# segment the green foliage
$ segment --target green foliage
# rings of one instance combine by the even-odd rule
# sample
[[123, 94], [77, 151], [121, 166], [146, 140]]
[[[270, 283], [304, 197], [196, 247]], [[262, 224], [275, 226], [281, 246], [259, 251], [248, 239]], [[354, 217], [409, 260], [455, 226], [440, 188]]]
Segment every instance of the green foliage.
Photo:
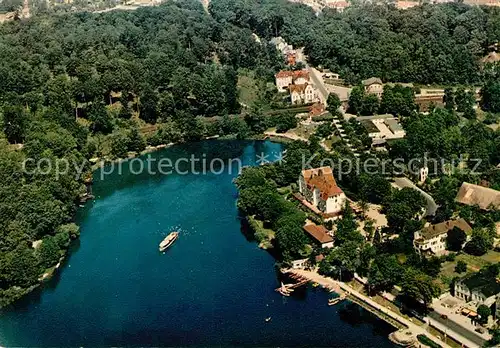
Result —
[[3, 131], [7, 138], [10, 143], [21, 143], [23, 142], [28, 124], [28, 117], [24, 109], [20, 106], [5, 105], [3, 108], [2, 119]]
[[410, 116], [414, 112], [416, 108], [414, 92], [411, 87], [404, 87], [399, 84], [394, 85], [396, 86], [385, 85], [381, 100], [380, 106], [379, 113], [388, 113], [399, 116]]
[[411, 220], [413, 219], [423, 212], [426, 202], [422, 195], [417, 191], [411, 188], [403, 188], [403, 189], [395, 191], [393, 193], [383, 204], [386, 211], [386, 214], [389, 226], [398, 232], [405, 231], [410, 225]]
[[336, 221], [336, 225], [337, 229], [335, 235], [335, 242], [340, 245], [341, 245], [347, 242], [353, 242], [360, 243], [363, 241], [363, 237], [357, 229], [358, 225], [352, 210], [347, 202], [342, 212], [342, 218]]
[[296, 116], [292, 113], [287, 112], [289, 113], [282, 113], [279, 115], [275, 117], [277, 117], [276, 132], [278, 133], [282, 133], [286, 132], [291, 129], [297, 127], [297, 123], [298, 123]]
[[442, 346], [436, 343], [426, 336], [422, 334], [418, 334], [417, 337], [418, 341], [427, 346], [433, 348], [441, 348]]
[[465, 232], [459, 228], [455, 226], [454, 228], [448, 231], [447, 236], [446, 242], [447, 244], [447, 249], [451, 251], [461, 251], [462, 247], [465, 242], [467, 238], [467, 236]]
[[496, 113], [500, 112], [500, 81], [488, 80], [484, 84], [480, 91], [481, 99], [481, 105], [482, 109], [489, 112]]
[[477, 312], [479, 316], [479, 322], [482, 324], [486, 324], [488, 320], [488, 318], [491, 314], [491, 311], [489, 307], [483, 304], [482, 304], [477, 307]]
[[423, 273], [420, 271], [412, 268], [408, 268], [404, 274], [401, 286], [402, 288], [402, 293], [406, 296], [412, 299], [418, 301], [422, 301], [426, 306], [433, 300], [431, 299], [439, 295], [440, 291], [439, 287], [434, 283], [432, 277]]
[[485, 254], [489, 250], [493, 247], [493, 237], [490, 232], [485, 229], [477, 229], [477, 228], [472, 231], [472, 236], [470, 241], [465, 245], [464, 250], [468, 253], [472, 255], [480, 256]]
[[467, 271], [467, 263], [465, 261], [461, 260], [459, 260], [456, 265], [455, 268], [455, 272], [458, 273], [463, 273]]

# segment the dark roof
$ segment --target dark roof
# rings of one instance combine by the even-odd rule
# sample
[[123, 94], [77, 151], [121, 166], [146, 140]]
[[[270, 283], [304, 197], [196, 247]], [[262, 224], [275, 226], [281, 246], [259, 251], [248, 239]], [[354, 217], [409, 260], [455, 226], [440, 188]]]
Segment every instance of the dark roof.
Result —
[[373, 77], [362, 81], [362, 84], [365, 86], [369, 86], [373, 84], [382, 84], [382, 83], [381, 79]]
[[421, 230], [421, 233], [424, 239], [430, 239], [436, 236], [446, 233], [451, 230], [455, 227], [457, 227], [463, 231], [468, 234], [472, 229], [470, 225], [462, 218], [455, 220], [450, 220], [426, 227]]
[[500, 284], [495, 278], [491, 278], [487, 277], [483, 274], [479, 273], [475, 273], [465, 277], [460, 280], [461, 283], [465, 284], [470, 291], [476, 290], [480, 292], [487, 297], [489, 297], [500, 293]]
[[379, 130], [371, 120], [361, 120], [360, 122], [364, 127], [368, 133], [373, 133], [380, 132]]

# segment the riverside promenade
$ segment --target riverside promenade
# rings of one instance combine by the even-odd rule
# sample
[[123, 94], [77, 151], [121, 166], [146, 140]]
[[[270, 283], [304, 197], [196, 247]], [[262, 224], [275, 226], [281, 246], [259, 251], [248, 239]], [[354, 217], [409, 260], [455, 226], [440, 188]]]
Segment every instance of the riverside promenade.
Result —
[[[346, 284], [318, 274], [316, 272], [304, 270], [289, 270], [288, 273], [293, 273], [308, 279], [313, 282], [315, 282], [328, 289], [340, 289], [341, 293], [348, 293], [352, 296], [374, 308], [377, 310], [407, 327], [415, 336], [422, 334], [427, 336], [444, 348], [451, 348], [449, 345], [440, 339], [426, 331], [424, 327], [419, 326], [398, 314], [388, 309], [377, 303], [370, 298], [360, 293]], [[464, 339], [459, 341], [471, 348], [473, 347], [477, 347], [477, 345]], [[449, 331], [448, 336], [453, 337]]]

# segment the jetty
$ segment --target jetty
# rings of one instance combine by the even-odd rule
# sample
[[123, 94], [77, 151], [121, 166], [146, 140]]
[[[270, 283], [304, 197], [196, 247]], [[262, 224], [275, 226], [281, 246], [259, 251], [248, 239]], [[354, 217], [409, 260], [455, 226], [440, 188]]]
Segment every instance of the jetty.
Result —
[[284, 284], [282, 281], [280, 287], [275, 289], [275, 291], [279, 292], [281, 295], [286, 296], [290, 296], [291, 292], [292, 292], [297, 288], [307, 284], [310, 280], [308, 278], [298, 274], [290, 273], [290, 278], [297, 281], [297, 283], [288, 284]]
[[303, 270], [291, 270], [283, 270], [283, 273], [296, 275], [308, 279], [309, 281], [316, 282], [325, 288], [340, 295], [349, 296], [350, 300], [373, 312], [376, 315], [395, 327], [401, 329], [406, 332], [411, 332], [415, 337], [420, 334], [425, 335], [431, 338], [431, 340], [445, 348], [452, 348], [440, 338], [430, 334], [426, 329], [426, 326], [419, 326], [395, 312], [377, 303], [372, 299], [350, 287], [348, 284], [334, 280], [331, 278], [325, 277], [313, 271]]

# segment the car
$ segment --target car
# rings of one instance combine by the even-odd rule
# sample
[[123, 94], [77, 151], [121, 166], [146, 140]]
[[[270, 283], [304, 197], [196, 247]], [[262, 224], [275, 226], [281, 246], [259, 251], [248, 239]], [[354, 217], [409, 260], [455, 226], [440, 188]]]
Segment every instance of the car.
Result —
[[448, 316], [446, 314], [442, 314], [439, 316], [443, 319], [448, 319]]

